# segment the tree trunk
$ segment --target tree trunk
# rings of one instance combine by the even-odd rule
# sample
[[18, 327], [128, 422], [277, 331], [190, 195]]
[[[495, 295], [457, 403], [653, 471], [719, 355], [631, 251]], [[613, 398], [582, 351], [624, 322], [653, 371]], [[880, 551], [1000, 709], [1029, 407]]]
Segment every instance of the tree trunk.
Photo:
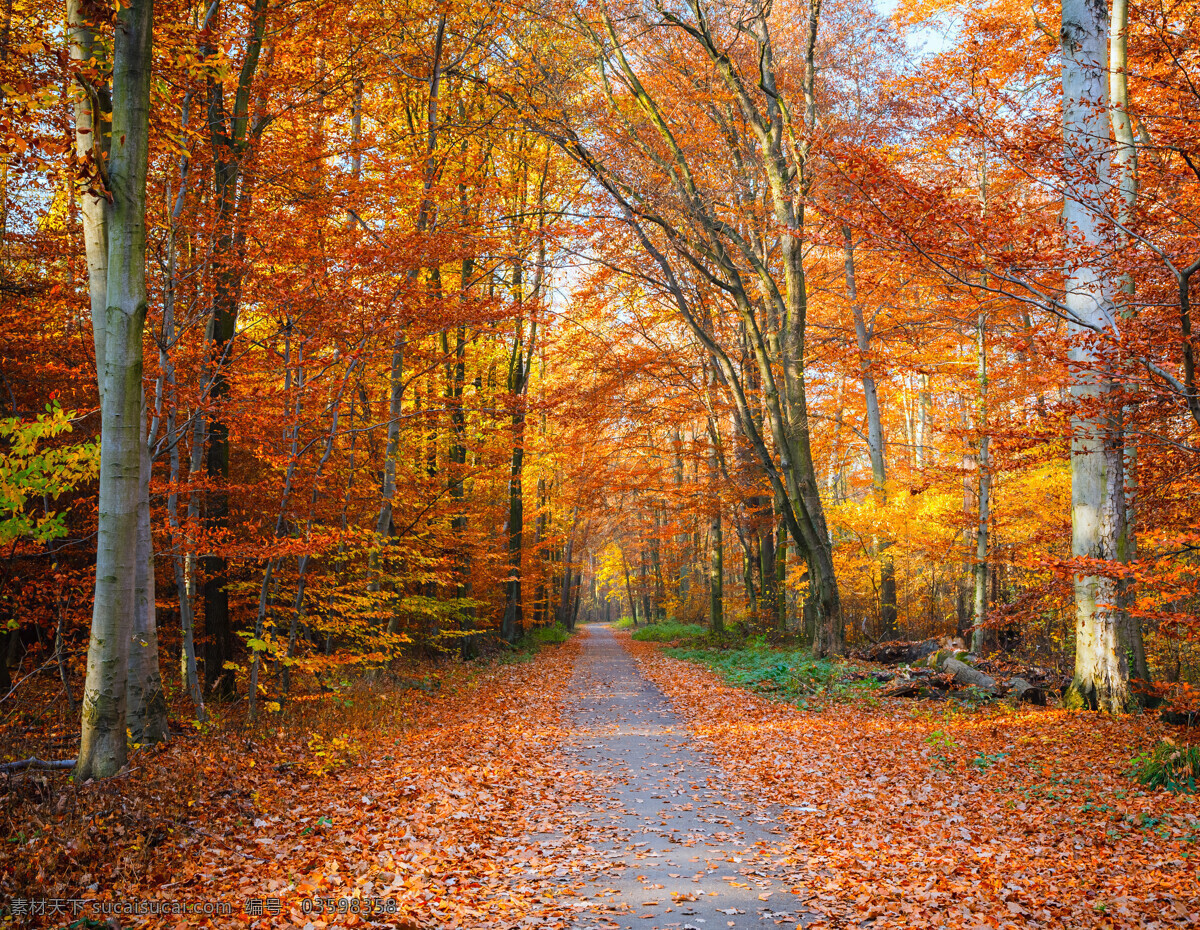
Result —
[[[868, 424], [867, 437], [871, 465], [874, 500], [877, 507], [884, 508], [887, 502], [884, 438], [876, 383], [873, 374], [870, 354], [874, 325], [868, 326], [858, 300], [852, 235], [849, 227], [843, 226], [845, 277], [846, 289], [854, 320], [859, 356], [861, 378]], [[894, 560], [887, 550], [892, 544], [893, 540], [876, 538], [875, 543], [880, 565], [880, 613], [882, 634], [888, 638], [895, 632], [897, 616], [896, 586]]]
[[713, 632], [720, 635], [724, 630], [723, 571], [723, 545], [722, 520], [720, 500], [717, 491], [720, 474], [718, 460], [717, 430], [715, 419], [710, 417], [709, 428], [711, 446], [709, 459], [710, 481], [710, 505], [712, 509], [710, 519], [710, 625]]
[[977, 654], [983, 653], [987, 639], [985, 627], [988, 603], [988, 585], [989, 573], [988, 558], [991, 478], [990, 469], [988, 424], [988, 374], [986, 344], [986, 314], [981, 311], [978, 318], [977, 333], [977, 426], [978, 432], [977, 479], [977, 496], [978, 510], [975, 531], [975, 548], [973, 572], [974, 584], [974, 627], [972, 639], [972, 651]]
[[623, 548], [621, 551], [622, 559], [622, 563], [626, 592], [630, 607], [631, 618], [635, 627], [638, 625], [638, 617], [636, 601], [631, 584], [628, 565]]
[[[179, 283], [177, 262], [179, 221], [184, 205], [190, 173], [190, 158], [186, 149], [180, 160], [180, 188], [176, 195], [170, 216], [166, 249], [167, 261], [159, 362], [166, 394], [166, 438], [170, 467], [167, 513], [170, 530], [170, 546], [180, 613], [181, 632], [180, 681], [191, 697], [199, 722], [206, 722], [207, 716], [199, 683], [194, 640], [194, 579], [191, 571], [189, 542], [181, 529], [178, 513], [178, 486], [181, 474], [180, 448], [182, 436], [178, 426], [179, 402], [175, 367], [170, 353], [176, 344], [175, 309]], [[181, 130], [187, 130], [191, 99], [190, 92], [184, 99], [181, 116]], [[197, 422], [202, 422], [202, 412], [196, 411]]]
[[929, 416], [931, 404], [930, 375], [922, 373], [920, 377], [920, 389], [918, 393], [917, 435], [916, 450], [916, 469], [921, 470], [928, 465], [928, 445], [930, 429], [930, 423]]
[[[1139, 188], [1137, 152], [1129, 108], [1128, 79], [1128, 0], [1113, 0], [1111, 14], [1111, 31], [1108, 74], [1111, 122], [1115, 142], [1114, 161], [1119, 197], [1116, 214], [1118, 249], [1126, 246], [1130, 239], [1128, 230], [1133, 221]], [[1122, 410], [1122, 442], [1124, 450], [1125, 535], [1126, 543], [1123, 560], [1127, 565], [1137, 562], [1138, 489], [1138, 464], [1137, 443], [1128, 427], [1136, 410], [1136, 386], [1127, 388], [1135, 399]], [[1124, 644], [1132, 663], [1130, 671], [1133, 678], [1148, 683], [1150, 678], [1140, 618], [1128, 609], [1129, 593], [1125, 590], [1127, 582], [1120, 583]], [[1136, 291], [1132, 274], [1126, 273], [1121, 276], [1120, 294], [1127, 303]], [[1135, 310], [1128, 303], [1121, 313], [1126, 317], [1133, 317]]]
[[575, 536], [577, 527], [578, 507], [572, 509], [571, 520], [571, 527], [563, 557], [563, 576], [558, 609], [556, 613], [556, 621], [565, 627], [568, 623], [571, 600], [572, 565]]
[[142, 416], [142, 336], [147, 307], [145, 272], [145, 219], [153, 8], [152, 0], [133, 0], [118, 12], [113, 48], [112, 131], [107, 175], [112, 198], [107, 210], [108, 256], [102, 352], [98, 357], [101, 381], [101, 464], [95, 600], [82, 711], [81, 742], [75, 773], [77, 781], [114, 775], [125, 765], [128, 661], [136, 594], [138, 523], [144, 440]]
[[[136, 538], [135, 605], [129, 655], [127, 721], [131, 741], [135, 744], [156, 744], [168, 738], [167, 706], [162, 685], [156, 624], [155, 587], [155, 561], [150, 514], [149, 492], [151, 461], [148, 443], [143, 438], [139, 454], [141, 471], [138, 506], [138, 522]], [[140, 425], [145, 423], [144, 411], [139, 420]]]
[[[1074, 557], [1107, 561], [1119, 560], [1125, 544], [1123, 463], [1112, 406], [1113, 379], [1099, 339], [1116, 331], [1116, 321], [1110, 282], [1106, 280], [1097, 254], [1106, 248], [1103, 217], [1096, 212], [1107, 196], [1109, 185], [1109, 154], [1108, 97], [1104, 74], [1108, 35], [1107, 7], [1087, 0], [1062, 0], [1062, 57], [1064, 164], [1070, 173], [1063, 211], [1070, 257], [1064, 302], [1069, 315], [1068, 332], [1073, 341], [1069, 356], [1075, 368], [1070, 393], [1077, 407], [1072, 419], [1072, 550]], [[1076, 633], [1075, 675], [1064, 698], [1066, 705], [1122, 712], [1130, 707], [1129, 674], [1121, 636], [1123, 626], [1116, 583], [1111, 577], [1081, 571], [1075, 575]]]
[[[220, 407], [230, 391], [229, 372], [231, 342], [235, 338], [246, 246], [245, 231], [253, 198], [253, 179], [245, 170], [268, 119], [260, 111], [251, 122], [251, 92], [260, 59], [266, 27], [267, 0], [254, 0], [244, 56], [238, 75], [233, 107], [227, 112], [224, 81], [210, 74], [206, 84], [209, 140], [212, 152], [216, 239], [213, 245], [211, 315], [207, 332], [209, 384], [208, 399], [212, 409], [204, 434], [207, 442], [204, 468], [213, 488], [206, 495], [203, 511], [206, 525], [219, 533], [228, 527], [229, 504], [228, 483], [230, 463], [229, 429]], [[205, 629], [205, 683], [207, 692], [222, 697], [232, 697], [236, 691], [233, 673], [224, 667], [232, 660], [235, 639], [230, 620], [227, 584], [228, 560], [222, 551], [214, 551], [201, 556]], [[214, 30], [221, 13], [220, 0], [213, 0], [205, 26]], [[204, 60], [217, 56], [206, 35], [199, 49]]]
[[[394, 336], [392, 360], [389, 377], [390, 385], [388, 415], [387, 442], [381, 487], [381, 503], [376, 525], [376, 543], [381, 549], [394, 530], [394, 498], [396, 487], [396, 461], [399, 451], [399, 439], [404, 383], [403, 369], [407, 336], [402, 330]], [[426, 125], [426, 155], [422, 197], [417, 216], [416, 231], [420, 236], [429, 228], [432, 214], [431, 193], [435, 179], [437, 166], [435, 155], [438, 143], [440, 90], [442, 71], [442, 56], [447, 16], [443, 14], [439, 17], [429, 81], [429, 96]], [[379, 591], [381, 587], [379, 552], [371, 555], [372, 579], [369, 590]], [[399, 633], [399, 617], [394, 614], [388, 625], [388, 633]], [[412, 283], [418, 279], [421, 269], [415, 268], [408, 272], [408, 281]]]
[[[507, 531], [508, 573], [505, 589], [505, 609], [501, 629], [501, 637], [509, 642], [515, 642], [524, 624], [521, 582], [521, 564], [523, 549], [523, 500], [522, 489], [525, 415], [522, 409], [513, 414], [513, 446], [510, 470], [509, 491], [509, 507]], [[518, 395], [518, 401], [523, 400], [523, 395]]]

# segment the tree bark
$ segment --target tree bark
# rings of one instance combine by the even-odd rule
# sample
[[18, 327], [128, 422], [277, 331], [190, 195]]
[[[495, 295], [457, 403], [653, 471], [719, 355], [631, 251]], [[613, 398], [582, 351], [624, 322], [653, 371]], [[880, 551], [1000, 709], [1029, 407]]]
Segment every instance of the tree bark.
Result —
[[[887, 499], [884, 437], [876, 383], [873, 372], [870, 354], [874, 325], [867, 326], [862, 308], [858, 301], [852, 233], [848, 227], [843, 225], [845, 277], [846, 289], [853, 316], [859, 355], [860, 373], [868, 424], [867, 437], [869, 454], [872, 470], [872, 485], [876, 507], [886, 507]], [[894, 541], [884, 538], [877, 538], [875, 544], [880, 566], [880, 608], [881, 632], [886, 637], [895, 633], [897, 616], [896, 582], [893, 557], [886, 551]]]
[[[134, 616], [129, 655], [128, 692], [126, 719], [131, 741], [135, 744], [156, 744], [169, 738], [168, 711], [161, 678], [156, 622], [155, 561], [151, 523], [149, 488], [152, 467], [149, 447], [144, 432], [139, 453], [141, 472], [137, 515]], [[142, 414], [138, 422], [145, 424], [143, 389], [141, 398]]]
[[129, 645], [136, 603], [138, 511], [143, 481], [142, 338], [147, 306], [145, 271], [145, 214], [148, 153], [153, 0], [133, 0], [118, 12], [113, 46], [112, 131], [107, 171], [111, 201], [107, 209], [107, 266], [101, 376], [101, 468], [95, 599], [83, 699], [81, 743], [75, 773], [78, 780], [115, 775], [125, 764]]
[[977, 473], [977, 501], [978, 507], [975, 531], [975, 546], [973, 571], [974, 589], [974, 626], [972, 640], [972, 651], [979, 655], [985, 649], [989, 570], [988, 557], [990, 509], [991, 467], [989, 452], [988, 413], [988, 366], [986, 342], [986, 314], [980, 310], [977, 326], [977, 428], [978, 432]]
[[[204, 502], [205, 524], [219, 533], [228, 527], [230, 453], [229, 428], [221, 407], [230, 390], [228, 371], [237, 325], [246, 246], [245, 231], [253, 199], [253, 176], [247, 172], [248, 162], [269, 120], [261, 110], [251, 119], [251, 93], [262, 53], [266, 24], [267, 0], [254, 0], [244, 56], [239, 70], [232, 111], [227, 113], [224, 82], [211, 74], [207, 81], [207, 123], [212, 156], [216, 238], [212, 254], [213, 284], [210, 319], [207, 332], [209, 385], [208, 400], [212, 408], [205, 432], [207, 442], [205, 469], [211, 485]], [[233, 659], [234, 638], [229, 611], [227, 558], [221, 550], [206, 553], [200, 560], [203, 582], [205, 633], [205, 690], [220, 697], [232, 697], [236, 691], [233, 673], [224, 666]], [[207, 60], [217, 54], [213, 39], [221, 13], [220, 0], [214, 0], [202, 28], [201, 57]]]
[[[1064, 302], [1069, 315], [1068, 331], [1074, 342], [1069, 355], [1075, 369], [1070, 391], [1075, 405], [1071, 454], [1072, 478], [1072, 553], [1076, 558], [1109, 561], [1119, 560], [1125, 541], [1123, 462], [1112, 407], [1113, 378], [1100, 341], [1116, 331], [1116, 317], [1110, 287], [1097, 254], [1106, 246], [1102, 213], [1109, 186], [1109, 151], [1108, 98], [1104, 69], [1107, 58], [1108, 8], [1091, 0], [1062, 0], [1062, 57], [1064, 164], [1069, 174], [1063, 213], [1070, 256]], [[1064, 698], [1066, 705], [1119, 712], [1129, 709], [1129, 674], [1121, 636], [1123, 625], [1116, 582], [1110, 577], [1078, 569], [1075, 578], [1076, 636], [1075, 675]]]
[[721, 506], [719, 496], [716, 491], [719, 486], [720, 474], [718, 458], [718, 436], [715, 419], [710, 416], [708, 426], [710, 441], [709, 469], [710, 485], [710, 564], [709, 568], [710, 588], [710, 626], [713, 633], [719, 634], [724, 632], [724, 580], [723, 563], [724, 559]]
[[[182, 212], [190, 175], [190, 158], [186, 149], [180, 160], [180, 185], [169, 218], [166, 277], [159, 362], [166, 394], [166, 439], [169, 457], [169, 485], [167, 509], [173, 567], [180, 612], [181, 634], [180, 677], [193, 702], [198, 720], [203, 723], [208, 719], [198, 675], [194, 637], [194, 576], [191, 563], [191, 547], [178, 516], [178, 486], [181, 474], [180, 448], [182, 437], [178, 424], [179, 403], [176, 373], [171, 353], [176, 341], [175, 311], [178, 288], [178, 223]], [[191, 93], [185, 96], [181, 114], [181, 130], [186, 130], [190, 111]], [[203, 413], [196, 410], [197, 423], [203, 423]], [[196, 492], [193, 488], [189, 499], [196, 500]], [[197, 469], [193, 468], [190, 477], [194, 479]]]
[[[1117, 177], [1118, 202], [1116, 211], [1118, 248], [1126, 247], [1130, 241], [1129, 230], [1133, 221], [1139, 188], [1137, 151], [1131, 118], [1128, 85], [1128, 0], [1113, 0], [1111, 11], [1111, 29], [1108, 70], [1110, 117], [1115, 144], [1113, 167]], [[1138, 560], [1137, 541], [1138, 453], [1136, 440], [1128, 428], [1136, 410], [1136, 387], [1126, 388], [1135, 398], [1122, 412], [1122, 441], [1124, 452], [1125, 535], [1126, 545], [1122, 560], [1128, 565]], [[1126, 590], [1126, 582], [1122, 581], [1120, 585], [1124, 643], [1132, 663], [1130, 671], [1133, 678], [1148, 683], [1150, 676], [1140, 618], [1128, 609], [1129, 594]], [[1121, 275], [1120, 294], [1126, 305], [1121, 312], [1124, 317], [1132, 317], [1135, 311], [1128, 302], [1135, 292], [1135, 283], [1131, 272]]]

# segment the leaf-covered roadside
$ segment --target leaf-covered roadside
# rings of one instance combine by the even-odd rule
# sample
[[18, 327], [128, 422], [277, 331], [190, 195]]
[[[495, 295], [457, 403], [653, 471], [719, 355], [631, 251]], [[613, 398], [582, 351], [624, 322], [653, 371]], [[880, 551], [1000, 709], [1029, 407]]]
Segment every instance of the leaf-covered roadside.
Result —
[[893, 701], [831, 703], [818, 712], [806, 711], [730, 686], [704, 667], [664, 655], [650, 644], [630, 643], [644, 673], [665, 691], [696, 737], [705, 743], [740, 786], [779, 805], [780, 815], [808, 852], [807, 906], [827, 916], [828, 926], [915, 927], [1192, 927], [1200, 923], [1200, 807], [1195, 796], [1144, 790], [1124, 775], [1130, 757], [1155, 741], [1162, 727], [1149, 720], [1038, 710], [960, 713], [932, 703]]
[[[559, 767], [560, 717], [576, 645], [569, 642], [525, 662], [451, 672], [434, 693], [411, 689], [395, 694], [389, 712], [340, 735], [254, 746], [228, 735], [175, 740], [159, 753], [135, 757], [136, 776], [70, 790], [58, 776], [31, 776], [8, 785], [0, 850], [0, 897], [229, 902], [234, 906], [230, 917], [122, 918], [122, 927], [464, 927], [509, 927], [535, 914], [541, 926], [561, 925], [563, 882], [582, 870], [566, 810], [576, 796], [574, 776]], [[302, 911], [302, 900], [313, 897], [397, 900], [397, 913], [330, 917]], [[281, 899], [280, 914], [247, 914], [251, 900]]]

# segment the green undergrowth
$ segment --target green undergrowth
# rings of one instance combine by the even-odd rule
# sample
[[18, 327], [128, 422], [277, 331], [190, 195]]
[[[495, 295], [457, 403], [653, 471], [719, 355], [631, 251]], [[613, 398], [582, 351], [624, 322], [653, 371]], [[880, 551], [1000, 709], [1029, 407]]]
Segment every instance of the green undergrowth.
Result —
[[631, 638], [639, 641], [665, 643], [686, 642], [693, 642], [706, 639], [709, 635], [709, 630], [703, 626], [672, 621], [665, 621], [638, 628], [633, 632]]
[[526, 632], [506, 651], [502, 652], [495, 659], [502, 664], [518, 663], [528, 661], [546, 646], [555, 646], [567, 641], [573, 634], [560, 624], [556, 624], [535, 628]]
[[623, 616], [613, 624], [616, 629], [628, 629], [633, 628], [635, 624], [633, 618], [628, 616]]
[[804, 649], [772, 648], [761, 642], [752, 642], [739, 648], [680, 647], [664, 650], [667, 655], [709, 667], [732, 685], [805, 706], [812, 700], [846, 699], [877, 687], [874, 682], [849, 680], [853, 670], [843, 662], [827, 659], [816, 659]]
[[567, 641], [573, 634], [560, 624], [555, 624], [548, 626], [536, 628], [527, 634], [527, 638], [533, 641], [536, 645], [558, 644]]
[[1170, 739], [1164, 739], [1149, 751], [1138, 755], [1131, 760], [1129, 774], [1141, 784], [1151, 788], [1162, 788], [1177, 793], [1196, 793], [1200, 780], [1200, 746], [1181, 745]]

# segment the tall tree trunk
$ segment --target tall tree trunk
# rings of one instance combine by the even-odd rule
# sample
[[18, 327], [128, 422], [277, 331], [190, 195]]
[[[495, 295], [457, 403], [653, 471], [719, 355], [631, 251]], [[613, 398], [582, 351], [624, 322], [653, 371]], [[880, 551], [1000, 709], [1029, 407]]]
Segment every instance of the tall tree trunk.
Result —
[[[172, 562], [179, 604], [181, 632], [180, 677], [192, 700], [199, 722], [208, 720], [198, 676], [194, 637], [194, 576], [191, 565], [191, 545], [181, 526], [178, 513], [178, 486], [181, 475], [180, 448], [182, 433], [178, 425], [179, 402], [176, 372], [171, 353], [176, 343], [175, 312], [179, 284], [178, 267], [178, 245], [179, 223], [186, 197], [190, 175], [190, 157], [186, 149], [180, 159], [180, 185], [170, 214], [166, 249], [167, 261], [159, 363], [166, 395], [166, 439], [169, 457], [169, 486], [167, 512], [170, 533]], [[181, 111], [181, 130], [187, 129], [192, 97], [190, 93], [185, 96]], [[202, 422], [202, 412], [196, 411], [197, 420]]]
[[920, 387], [918, 393], [917, 435], [915, 464], [918, 470], [923, 470], [928, 464], [928, 447], [930, 431], [930, 415], [931, 401], [930, 376], [923, 372], [920, 376]]
[[563, 573], [562, 585], [558, 609], [556, 613], [556, 621], [565, 627], [569, 620], [569, 613], [571, 605], [572, 565], [574, 544], [577, 526], [578, 510], [577, 506], [572, 509], [571, 520], [571, 527], [564, 552], [562, 565]]
[[[538, 304], [541, 299], [545, 270], [545, 201], [550, 150], [547, 146], [536, 196], [537, 225], [535, 233], [535, 257], [533, 281], [526, 296], [522, 257], [518, 254], [513, 269], [513, 295], [518, 311], [513, 345], [509, 360], [507, 386], [512, 406], [512, 455], [510, 468], [508, 538], [509, 573], [505, 593], [505, 608], [501, 628], [501, 637], [513, 643], [524, 627], [524, 606], [522, 593], [523, 529], [523, 478], [528, 389], [538, 337]], [[522, 166], [523, 175], [519, 208], [526, 210], [526, 185], [529, 167], [527, 157]], [[528, 336], [525, 336], [526, 311], [528, 307]]]
[[977, 499], [978, 509], [974, 538], [975, 546], [973, 571], [974, 585], [974, 626], [972, 640], [972, 651], [981, 654], [987, 641], [985, 622], [987, 613], [989, 569], [988, 558], [990, 507], [991, 467], [989, 452], [988, 411], [988, 370], [986, 340], [986, 313], [980, 310], [977, 325], [977, 418], [978, 442], [977, 467]]
[[524, 456], [524, 437], [525, 415], [522, 409], [513, 413], [513, 447], [510, 467], [509, 486], [509, 503], [507, 533], [508, 575], [505, 588], [505, 609], [501, 629], [502, 639], [513, 643], [519, 635], [524, 623], [521, 577], [523, 546], [523, 500], [522, 487]]
[[[155, 590], [155, 559], [151, 523], [149, 488], [152, 467], [149, 446], [143, 435], [139, 456], [142, 473], [139, 487], [135, 560], [135, 605], [128, 661], [127, 707], [126, 716], [130, 739], [135, 744], [155, 744], [166, 740], [169, 734], [166, 702], [161, 679], [156, 621]], [[140, 423], [145, 423], [143, 390], [141, 404], [143, 411]]]
[[783, 618], [778, 609], [778, 590], [776, 580], [776, 555], [774, 527], [768, 522], [760, 534], [759, 555], [760, 598], [761, 610], [765, 621], [770, 628], [783, 631]]
[[[1076, 407], [1072, 420], [1072, 554], [1077, 558], [1118, 561], [1125, 547], [1125, 523], [1123, 462], [1116, 421], [1112, 409], [1113, 378], [1101, 341], [1116, 330], [1115, 308], [1098, 253], [1106, 249], [1102, 211], [1110, 187], [1108, 100], [1104, 66], [1107, 59], [1108, 7], [1088, 0], [1062, 0], [1062, 58], [1064, 165], [1069, 173], [1063, 213], [1070, 253], [1064, 302], [1069, 316], [1070, 358], [1075, 368], [1070, 392]], [[1076, 637], [1075, 674], [1064, 700], [1067, 705], [1121, 712], [1130, 707], [1129, 674], [1121, 634], [1123, 627], [1117, 585], [1111, 577], [1079, 571], [1075, 577]]]
[[635, 627], [638, 625], [638, 615], [636, 599], [634, 595], [631, 583], [627, 559], [623, 548], [621, 549], [622, 565], [627, 598], [630, 606], [630, 610], [631, 618]]
[[[404, 387], [404, 362], [407, 334], [402, 330], [395, 334], [389, 378], [389, 397], [386, 451], [380, 492], [381, 500], [380, 510], [376, 523], [376, 543], [381, 549], [394, 531], [394, 499], [396, 488], [396, 463], [399, 452], [400, 426]], [[427, 231], [433, 219], [432, 191], [437, 171], [436, 152], [439, 134], [439, 110], [443, 52], [446, 27], [446, 15], [442, 14], [438, 21], [428, 86], [429, 96], [426, 123], [426, 153], [422, 197], [418, 211], [416, 231], [420, 236]], [[381, 590], [380, 555], [376, 552], [371, 555], [372, 579], [369, 590]], [[393, 614], [388, 626], [388, 633], [399, 633], [399, 615]], [[420, 268], [412, 268], [407, 276], [410, 285], [420, 277]]]
[[138, 510], [143, 480], [142, 339], [147, 306], [145, 271], [145, 219], [153, 11], [153, 0], [134, 0], [118, 11], [113, 49], [111, 149], [107, 161], [108, 188], [113, 198], [107, 209], [108, 251], [102, 352], [97, 357], [101, 380], [101, 468], [95, 599], [82, 710], [81, 743], [75, 773], [77, 781], [114, 775], [125, 765], [127, 688], [129, 645], [136, 605]]
[[[1134, 218], [1139, 186], [1137, 151], [1131, 118], [1128, 85], [1128, 0], [1113, 0], [1111, 11], [1111, 30], [1108, 74], [1111, 122], [1115, 144], [1113, 163], [1119, 197], [1116, 210], [1118, 251], [1130, 242], [1129, 230]], [[1122, 560], [1127, 564], [1134, 564], [1138, 558], [1137, 544], [1138, 448], [1129, 428], [1136, 410], [1136, 386], [1128, 391], [1134, 398], [1122, 412], [1122, 444], [1124, 449], [1125, 537], [1126, 545]], [[1140, 618], [1128, 609], [1129, 595], [1126, 582], [1122, 580], [1120, 584], [1124, 644], [1132, 663], [1130, 671], [1133, 678], [1146, 683], [1150, 679]], [[1130, 302], [1136, 288], [1132, 273], [1125, 272], [1121, 277], [1120, 296], [1127, 303], [1121, 310], [1122, 317], [1132, 317], [1135, 311]]]
[[[873, 374], [870, 354], [874, 323], [868, 326], [858, 299], [855, 270], [853, 240], [850, 228], [843, 226], [845, 276], [846, 289], [853, 316], [859, 354], [861, 384], [863, 389], [868, 426], [867, 435], [874, 500], [877, 507], [883, 508], [887, 502], [884, 437], [876, 383]], [[897, 616], [896, 580], [893, 557], [887, 551], [894, 541], [888, 539], [876, 539], [875, 543], [880, 565], [880, 607], [881, 631], [886, 639], [895, 633]]]
[[[254, 0], [242, 64], [239, 70], [232, 110], [226, 110], [225, 83], [214, 74], [207, 77], [207, 128], [212, 154], [216, 237], [212, 253], [213, 289], [207, 336], [210, 416], [204, 433], [207, 441], [204, 467], [211, 485], [203, 505], [205, 525], [219, 533], [228, 527], [230, 450], [228, 424], [221, 408], [230, 391], [228, 371], [237, 324], [246, 245], [245, 231], [253, 198], [253, 177], [245, 170], [268, 120], [263, 111], [264, 98], [259, 100], [252, 120], [251, 94], [259, 64], [266, 28], [267, 0]], [[235, 694], [234, 675], [224, 666], [233, 659], [234, 636], [229, 613], [228, 589], [228, 559], [220, 549], [201, 556], [205, 627], [205, 690], [222, 698]], [[200, 56], [206, 60], [218, 54], [213, 40], [221, 15], [221, 0], [213, 0], [201, 30]]]
[[715, 419], [710, 416], [708, 426], [711, 446], [709, 458], [710, 498], [709, 505], [711, 509], [710, 522], [710, 564], [709, 568], [710, 586], [710, 627], [713, 632], [719, 634], [724, 632], [723, 565], [724, 555], [720, 498], [716, 491], [719, 486], [720, 474], [718, 456], [718, 436]]

